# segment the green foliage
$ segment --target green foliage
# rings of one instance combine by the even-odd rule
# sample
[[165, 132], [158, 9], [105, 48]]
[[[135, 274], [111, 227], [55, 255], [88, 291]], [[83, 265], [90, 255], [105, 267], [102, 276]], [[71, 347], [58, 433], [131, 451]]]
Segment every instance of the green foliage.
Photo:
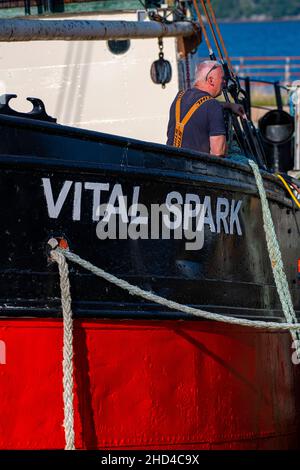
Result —
[[215, 8], [217, 18], [229, 18], [236, 19], [246, 17], [248, 18], [255, 15], [264, 15], [268, 17], [278, 18], [288, 16], [293, 16], [300, 15], [300, 0], [211, 0], [212, 4]]

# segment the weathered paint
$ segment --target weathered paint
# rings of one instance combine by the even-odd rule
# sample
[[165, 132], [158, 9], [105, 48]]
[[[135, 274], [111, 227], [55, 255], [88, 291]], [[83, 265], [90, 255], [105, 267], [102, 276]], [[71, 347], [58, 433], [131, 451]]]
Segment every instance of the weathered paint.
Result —
[[[291, 360], [290, 338], [288, 333], [268, 333], [205, 322], [181, 321], [142, 321], [76, 320], [74, 333], [75, 365], [75, 427], [77, 448], [212, 449], [283, 449], [296, 447], [298, 435], [297, 397], [299, 397], [299, 366], [293, 366]], [[5, 342], [7, 351], [6, 365], [0, 365], [0, 449], [58, 449], [64, 447], [62, 386], [62, 320], [2, 319], [0, 323], [0, 339]]]
[[[9, 42], [21, 41], [62, 40], [97, 40], [120, 39], [137, 39], [167, 37], [186, 37], [195, 35], [195, 26], [190, 22], [177, 22], [168, 24], [152, 21], [148, 22], [136, 21], [110, 21], [88, 20], [42, 20], [10, 19], [0, 19], [0, 41]], [[197, 34], [201, 34], [199, 28]]]

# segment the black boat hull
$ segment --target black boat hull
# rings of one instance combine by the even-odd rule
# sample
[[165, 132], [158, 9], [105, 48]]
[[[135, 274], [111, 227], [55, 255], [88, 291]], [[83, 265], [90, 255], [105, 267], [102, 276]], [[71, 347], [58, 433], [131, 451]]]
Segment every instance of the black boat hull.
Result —
[[[48, 239], [59, 236], [67, 241], [71, 250], [103, 269], [145, 289], [172, 300], [228, 315], [267, 320], [284, 320], [269, 261], [262, 219], [261, 205], [253, 175], [248, 166], [209, 156], [25, 119], [0, 116], [0, 210], [3, 226], [0, 236], [0, 355], [2, 400], [0, 405], [1, 449], [59, 449], [64, 447], [62, 384], [62, 333], [61, 304], [57, 264], [49, 261]], [[182, 313], [168, 310], [135, 297], [70, 263], [72, 306], [74, 317], [74, 383], [75, 447], [80, 449], [289, 449], [298, 447], [299, 425], [297, 401], [299, 385], [299, 372], [289, 332], [270, 332], [192, 319]], [[275, 176], [264, 174], [264, 182], [296, 311], [300, 313], [300, 300], [297, 273], [299, 250], [299, 216]], [[169, 239], [159, 232], [153, 237], [133, 237], [134, 204], [143, 204], [149, 212], [145, 225], [150, 235], [153, 224], [152, 206], [178, 202], [166, 215], [169, 224], [176, 221], [175, 206], [183, 216], [178, 233], [171, 229]], [[195, 231], [199, 248], [190, 250], [185, 223], [184, 203], [188, 201], [203, 204], [204, 230]], [[100, 203], [109, 203], [118, 213], [116, 220], [124, 218], [123, 239], [106, 239], [98, 228], [103, 220], [98, 211]]]
[[[0, 254], [1, 272], [0, 297], [2, 314], [6, 316], [13, 310], [14, 315], [56, 315], [60, 297], [56, 265], [48, 263], [46, 245], [51, 236], [65, 237], [71, 250], [98, 266], [145, 289], [181, 303], [195, 305], [212, 311], [253, 318], [283, 319], [281, 308], [268, 256], [260, 203], [254, 178], [250, 168], [228, 160], [96, 133], [67, 128], [52, 124], [0, 116], [0, 211], [5, 225], [0, 237], [2, 249]], [[75, 315], [101, 317], [101, 311], [117, 317], [184, 317], [182, 313], [167, 312], [159, 307], [134, 298], [77, 267], [71, 266], [72, 295]], [[300, 218], [279, 182], [274, 176], [264, 173], [264, 182], [295, 308], [300, 314], [300, 292], [297, 279], [297, 265], [299, 254], [299, 232]], [[175, 239], [172, 231], [169, 239], [151, 239], [151, 206], [163, 204], [172, 199], [182, 207], [184, 202], [198, 200], [205, 204], [204, 243], [200, 249], [186, 249], [187, 238], [183, 229], [181, 239]], [[98, 217], [97, 203], [105, 204], [112, 200], [115, 207], [125, 201], [125, 239], [99, 239], [97, 232]], [[129, 209], [133, 202], [143, 204], [149, 209], [148, 239], [131, 239], [129, 235], [132, 218]]]

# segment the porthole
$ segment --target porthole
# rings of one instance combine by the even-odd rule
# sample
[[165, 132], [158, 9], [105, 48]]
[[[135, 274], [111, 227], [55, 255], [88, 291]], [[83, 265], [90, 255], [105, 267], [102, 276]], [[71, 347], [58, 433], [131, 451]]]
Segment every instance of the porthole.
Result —
[[124, 40], [108, 40], [107, 43], [109, 49], [112, 54], [119, 55], [124, 54], [129, 50], [130, 46], [130, 40], [128, 39]]

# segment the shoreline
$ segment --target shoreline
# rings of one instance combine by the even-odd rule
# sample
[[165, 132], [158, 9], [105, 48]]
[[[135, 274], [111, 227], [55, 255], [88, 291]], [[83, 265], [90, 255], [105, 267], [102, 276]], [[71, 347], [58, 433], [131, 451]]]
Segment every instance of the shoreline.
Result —
[[277, 23], [288, 22], [300, 22], [300, 15], [292, 17], [275, 18], [271, 17], [263, 16], [265, 17], [256, 17], [233, 19], [235, 18], [220, 18], [219, 17], [218, 22], [223, 23], [274, 23], [279, 22]]

